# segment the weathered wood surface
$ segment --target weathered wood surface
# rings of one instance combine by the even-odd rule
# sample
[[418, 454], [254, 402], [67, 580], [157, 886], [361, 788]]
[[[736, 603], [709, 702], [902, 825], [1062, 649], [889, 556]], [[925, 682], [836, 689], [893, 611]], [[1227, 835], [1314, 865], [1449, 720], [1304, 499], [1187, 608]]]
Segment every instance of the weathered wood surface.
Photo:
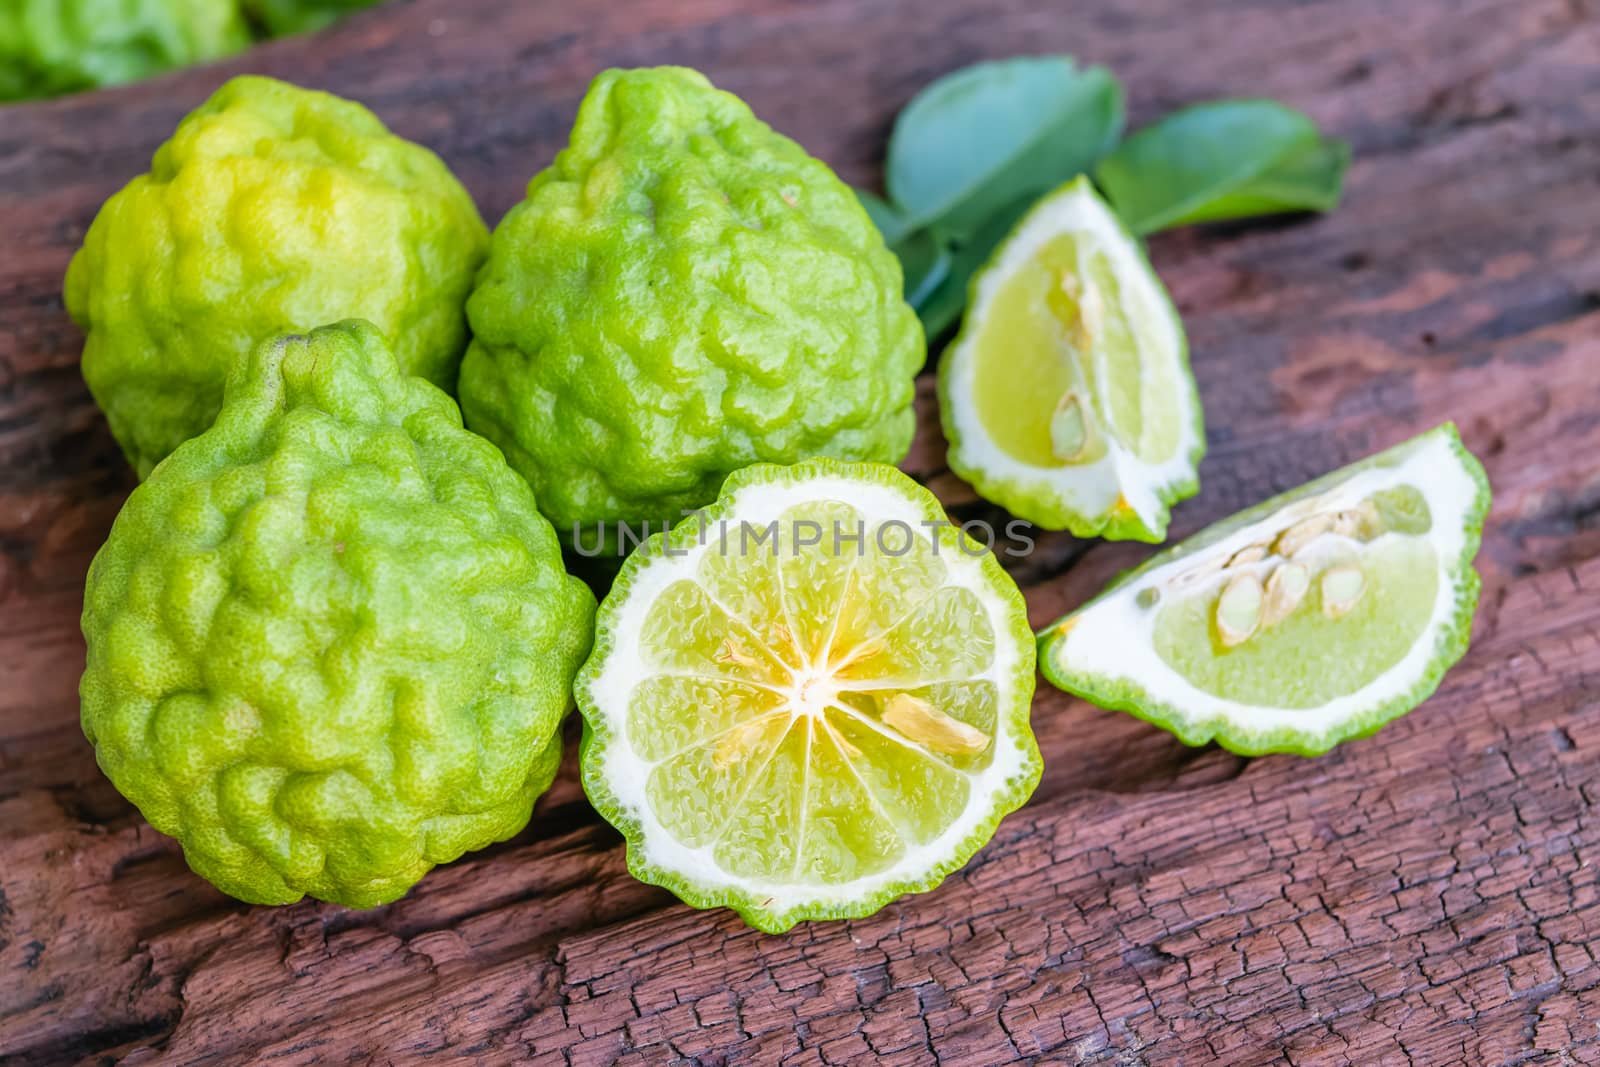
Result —
[[[0, 1059], [21, 1062], [476, 1058], [488, 1062], [1002, 1062], [1392, 1064], [1600, 1063], [1600, 853], [1600, 13], [1591, 0], [1104, 1], [1091, 4], [711, 0], [596, 5], [427, 0], [376, 10], [324, 36], [267, 46], [231, 64], [116, 92], [0, 110]], [[1039, 794], [960, 875], [871, 919], [759, 936], [725, 913], [695, 913], [625, 875], [618, 837], [586, 808], [569, 763], [528, 830], [513, 841], [433, 873], [402, 903], [364, 914], [309, 903], [279, 910], [244, 907], [215, 893], [103, 782], [75, 722], [82, 575], [131, 481], [76, 371], [80, 340], [57, 296], [66, 262], [101, 200], [145, 164], [178, 117], [232, 71], [266, 72], [353, 95], [450, 161], [493, 221], [559, 147], [585, 82], [599, 67], [673, 61], [699, 66], [855, 181], [873, 181], [890, 116], [930, 77], [983, 56], [1049, 49], [1109, 64], [1128, 81], [1136, 121], [1195, 98], [1271, 94], [1303, 107], [1356, 146], [1347, 201], [1332, 218], [1158, 236], [1151, 251], [1185, 312], [1212, 439], [1200, 496], [1176, 510], [1176, 535], [1448, 417], [1458, 421], [1497, 489], [1480, 565], [1486, 584], [1473, 649], [1435, 698], [1399, 724], [1317, 761], [1186, 749], [1161, 731], [1042, 689], [1033, 713], [1048, 766]], [[1015, 570], [1042, 625], [1150, 550], [1050, 536]], [[986, 509], [947, 472], [925, 389], [926, 430], [909, 464], [964, 517]]]

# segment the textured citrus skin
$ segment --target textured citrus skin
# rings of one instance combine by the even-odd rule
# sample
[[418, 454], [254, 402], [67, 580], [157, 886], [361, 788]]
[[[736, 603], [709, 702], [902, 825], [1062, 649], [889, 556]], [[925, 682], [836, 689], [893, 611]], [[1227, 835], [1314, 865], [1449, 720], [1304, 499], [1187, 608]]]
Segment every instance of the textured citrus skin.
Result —
[[66, 307], [88, 334], [82, 361], [84, 377], [141, 478], [179, 444], [208, 427], [217, 411], [229, 365], [264, 339], [350, 317], [365, 317], [385, 332], [403, 369], [449, 389], [467, 338], [463, 304], [487, 245], [486, 230], [468, 194], [434, 153], [389, 133], [372, 112], [353, 102], [258, 76], [233, 78], [181, 123], [173, 138], [156, 152], [150, 173], [135, 179], [103, 206], [67, 271]]
[[234, 0], [0, 0], [0, 101], [45, 97], [134, 81], [172, 69], [225, 56], [249, 46], [251, 37]]
[[371, 907], [401, 897], [430, 867], [517, 833], [555, 772], [560, 752], [559, 723], [571, 704], [571, 682], [591, 642], [594, 601], [586, 587], [562, 571], [557, 540], [526, 486], [490, 444], [463, 429], [454, 402], [422, 379], [402, 376], [381, 335], [367, 323], [349, 322], [263, 344], [236, 366], [216, 426], [182, 446], [129, 499], [89, 571], [83, 620], [89, 660], [81, 683], [82, 723], [102, 769], [156, 828], [180, 840], [191, 867], [229, 894], [255, 903], [290, 903], [305, 894], [354, 907]]
[[727, 473], [757, 461], [790, 462], [814, 454], [894, 463], [904, 457], [913, 435], [913, 378], [926, 358], [920, 323], [901, 297], [901, 270], [853, 193], [821, 162], [756, 119], [745, 104], [689, 69], [605, 71], [593, 82], [568, 145], [497, 228], [486, 265], [467, 307], [475, 338], [461, 367], [460, 394], [467, 425], [494, 440], [529, 481], [561, 537], [572, 539], [575, 523], [679, 519], [681, 510], [710, 503]]
[[329, 25], [344, 15], [359, 9], [371, 6], [379, 0], [245, 0], [244, 6], [249, 15], [270, 35], [279, 36], [313, 31]]

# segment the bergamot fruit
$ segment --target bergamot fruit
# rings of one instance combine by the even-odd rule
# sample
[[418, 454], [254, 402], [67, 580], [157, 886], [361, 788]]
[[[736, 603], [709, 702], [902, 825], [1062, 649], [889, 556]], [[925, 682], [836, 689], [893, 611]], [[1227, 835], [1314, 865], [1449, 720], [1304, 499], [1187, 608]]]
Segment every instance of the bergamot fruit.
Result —
[[1040, 667], [1050, 681], [1103, 707], [1125, 710], [1170, 730], [1189, 745], [1215, 740], [1234, 752], [1321, 754], [1343, 740], [1367, 735], [1425, 700], [1466, 649], [1480, 581], [1472, 565], [1489, 502], [1489, 488], [1481, 467], [1448, 423], [1381, 454], [1356, 463], [1210, 527], [1123, 577], [1100, 597], [1041, 632]]
[[226, 56], [246, 48], [252, 39], [235, 0], [0, 0], [0, 101], [47, 97], [134, 81], [170, 70]]
[[715, 504], [632, 553], [599, 613], [595, 650], [580, 674], [575, 693], [585, 720], [581, 777], [590, 800], [626, 837], [629, 870], [697, 907], [728, 906], [761, 930], [779, 932], [802, 920], [863, 916], [902, 894], [931, 890], [989, 840], [1002, 816], [1023, 804], [1038, 782], [1041, 762], [1028, 721], [1036, 655], [1021, 593], [991, 555], [952, 527], [933, 495], [890, 466], [815, 459], [787, 467], [760, 464], [729, 476]]
[[102, 207], [66, 274], [66, 307], [87, 333], [82, 363], [85, 380], [141, 478], [179, 444], [207, 428], [218, 410], [229, 365], [264, 339], [350, 317], [367, 318], [385, 332], [402, 369], [450, 390], [466, 339], [464, 302], [487, 244], [487, 232], [468, 194], [433, 152], [391, 134], [370, 111], [351, 101], [257, 76], [233, 78], [181, 123], [172, 139], [156, 152], [150, 173], [135, 179]]
[[901, 269], [851, 190], [823, 164], [755, 118], [746, 105], [689, 69], [607, 70], [595, 80], [581, 106], [569, 144], [495, 230], [489, 258], [468, 305], [475, 339], [461, 367], [460, 394], [467, 425], [499, 444], [514, 468], [526, 476], [563, 539], [599, 525], [609, 540], [617, 522], [677, 521], [684, 510], [710, 503], [727, 473], [758, 461], [790, 462], [813, 454], [898, 463], [913, 436], [913, 380], [926, 355], [920, 324], [901, 296]]
[[350, 12], [374, 5], [379, 0], [244, 0], [244, 9], [267, 33], [275, 37], [314, 31], [326, 27]]
[[562, 570], [559, 544], [525, 484], [489, 443], [463, 429], [451, 398], [421, 379], [403, 376], [379, 331], [353, 321], [265, 343], [233, 368], [223, 409], [211, 430], [181, 446], [128, 500], [89, 571], [82, 622], [89, 653], [81, 687], [83, 727], [107, 776], [156, 828], [179, 839], [192, 868], [231, 895], [255, 903], [289, 903], [308, 895], [354, 907], [371, 907], [398, 898], [430, 868], [518, 832], [556, 770], [571, 681], [591, 642], [593, 595]]
[[1205, 447], [1202, 416], [1180, 319], [1137, 242], [1081, 176], [1043, 199], [1025, 216], [975, 279], [963, 327], [940, 361], [940, 399], [950, 467], [982, 496], [1047, 529], [1068, 529], [1075, 535], [1158, 542], [1165, 538], [1170, 505], [1197, 492], [1197, 466]]

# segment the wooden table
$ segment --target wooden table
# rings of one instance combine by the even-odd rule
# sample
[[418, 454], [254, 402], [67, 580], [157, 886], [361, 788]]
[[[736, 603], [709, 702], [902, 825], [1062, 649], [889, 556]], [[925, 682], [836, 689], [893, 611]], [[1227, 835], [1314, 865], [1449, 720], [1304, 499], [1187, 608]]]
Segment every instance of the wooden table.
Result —
[[[425, 0], [370, 11], [329, 34], [265, 46], [233, 62], [118, 91], [0, 109], [0, 1061], [175, 1061], [468, 1058], [489, 1062], [993, 1063], [1019, 1058], [1101, 1063], [1479, 1064], [1600, 1062], [1600, 817], [1600, 11], [1591, 0], [1100, 0], [1094, 3], [660, 0], [640, 4]], [[1346, 205], [1329, 218], [1159, 235], [1151, 252], [1185, 313], [1211, 436], [1201, 495], [1176, 509], [1174, 536], [1450, 417], [1488, 468], [1497, 496], [1479, 563], [1485, 586], [1472, 649], [1434, 698], [1406, 719], [1317, 761], [1187, 749], [1160, 730], [1041, 688], [1033, 713], [1048, 768], [1038, 793], [959, 876], [868, 919], [761, 936], [725, 912], [697, 913], [626, 876], [618, 836], [585, 805], [570, 760], [523, 835], [430, 874], [403, 902], [364, 914], [309, 902], [283, 909], [250, 908], [217, 894], [103, 781], [76, 723], [81, 579], [132, 480], [78, 376], [79, 337], [58, 296], [66, 262], [102, 200], [140, 170], [180, 117], [232, 72], [260, 71], [354, 96], [446, 158], [494, 221], [560, 147], [587, 79], [604, 66], [679, 62], [699, 67], [855, 182], [874, 182], [891, 116], [924, 82], [975, 58], [1055, 49], [1109, 65], [1127, 81], [1135, 123], [1202, 97], [1262, 93], [1300, 105], [1356, 149]], [[1150, 549], [1052, 536], [1015, 569], [1039, 625], [1080, 602]], [[923, 432], [908, 465], [965, 518], [989, 513], [946, 469], [925, 375]]]

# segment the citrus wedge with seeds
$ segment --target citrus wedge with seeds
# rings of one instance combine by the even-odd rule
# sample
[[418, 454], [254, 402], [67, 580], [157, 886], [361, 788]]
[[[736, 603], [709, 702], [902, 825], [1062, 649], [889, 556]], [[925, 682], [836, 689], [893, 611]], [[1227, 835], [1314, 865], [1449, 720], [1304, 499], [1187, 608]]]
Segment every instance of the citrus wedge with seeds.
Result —
[[952, 527], [932, 494], [890, 466], [817, 459], [790, 466], [757, 465], [731, 475], [714, 505], [631, 554], [600, 611], [596, 647], [575, 686], [584, 721], [582, 780], [592, 804], [626, 836], [629, 870], [697, 907], [728, 906], [757, 928], [777, 933], [803, 920], [866, 916], [902, 894], [930, 890], [989, 840], [1002, 816], [1024, 803], [1038, 782], [1041, 763], [1028, 720], [1036, 651], [1020, 592], [991, 554]]
[[1141, 248], [1085, 178], [1078, 178], [1043, 199], [1026, 215], [974, 280], [964, 325], [940, 362], [939, 393], [951, 468], [986, 498], [1047, 529], [1067, 529], [1076, 535], [1159, 542], [1165, 536], [1169, 506], [1198, 491], [1196, 467], [1204, 451], [1203, 421], [1179, 316]]
[[1378, 455], [1356, 463], [1210, 527], [1124, 576], [1099, 597], [1040, 633], [1040, 666], [1049, 681], [1102, 707], [1124, 710], [1164, 727], [1191, 745], [1215, 740], [1233, 752], [1322, 754], [1343, 740], [1367, 735], [1425, 700], [1467, 647], [1480, 582], [1472, 566], [1489, 502], [1487, 477], [1447, 423]]

